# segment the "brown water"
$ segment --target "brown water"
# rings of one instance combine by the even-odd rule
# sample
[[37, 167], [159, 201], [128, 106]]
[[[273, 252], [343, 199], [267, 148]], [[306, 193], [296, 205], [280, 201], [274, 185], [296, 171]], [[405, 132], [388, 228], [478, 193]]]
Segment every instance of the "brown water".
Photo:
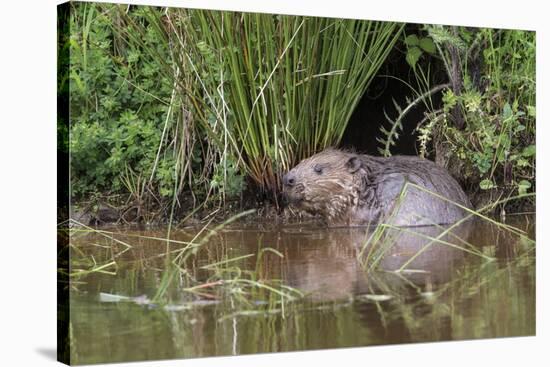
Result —
[[[447, 228], [425, 227], [410, 229], [413, 233], [388, 229], [376, 243], [372, 242], [360, 253], [365, 241], [374, 231], [358, 228], [325, 229], [305, 224], [283, 227], [267, 224], [232, 225], [213, 235], [178, 271], [168, 264], [185, 245], [145, 238], [166, 236], [166, 230], [133, 230], [126, 228], [108, 229], [117, 233], [111, 237], [96, 233], [75, 233], [72, 237], [72, 271], [112, 263], [101, 270], [109, 273], [95, 272], [72, 278], [70, 300], [71, 306], [72, 360], [75, 364], [181, 358], [417, 342], [535, 335], [535, 244], [527, 238], [534, 238], [534, 216], [513, 216], [506, 223], [526, 231], [526, 238], [483, 221], [470, 222], [452, 229], [452, 233], [439, 237], [440, 242], [430, 241]], [[233, 280], [259, 281], [283, 293], [289, 286], [304, 292], [304, 297], [282, 302], [282, 295]], [[172, 231], [171, 239], [190, 242], [198, 230]], [[203, 266], [240, 256], [244, 258], [204, 269]], [[167, 283], [166, 292], [157, 300], [152, 299]], [[397, 272], [414, 255], [414, 260]], [[266, 247], [279, 251], [262, 251]], [[198, 285], [192, 292], [187, 288]]]

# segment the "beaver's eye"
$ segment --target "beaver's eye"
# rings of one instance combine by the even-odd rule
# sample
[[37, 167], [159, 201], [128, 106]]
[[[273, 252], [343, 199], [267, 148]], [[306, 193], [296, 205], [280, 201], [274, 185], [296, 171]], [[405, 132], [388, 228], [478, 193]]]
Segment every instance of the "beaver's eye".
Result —
[[317, 174], [321, 174], [323, 173], [323, 169], [322, 166], [318, 165], [316, 165], [314, 166], [314, 170]]

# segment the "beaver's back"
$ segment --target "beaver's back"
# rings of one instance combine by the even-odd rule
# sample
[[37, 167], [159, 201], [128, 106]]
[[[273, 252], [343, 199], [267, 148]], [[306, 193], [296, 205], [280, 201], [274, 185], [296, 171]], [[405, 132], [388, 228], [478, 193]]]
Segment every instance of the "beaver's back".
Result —
[[386, 158], [369, 157], [377, 162], [377, 169], [373, 180], [369, 186], [374, 192], [374, 197], [379, 208], [377, 221], [385, 221], [398, 225], [424, 225], [453, 223], [464, 217], [468, 213], [461, 207], [472, 208], [468, 198], [456, 180], [443, 168], [428, 160], [412, 156], [393, 156]]

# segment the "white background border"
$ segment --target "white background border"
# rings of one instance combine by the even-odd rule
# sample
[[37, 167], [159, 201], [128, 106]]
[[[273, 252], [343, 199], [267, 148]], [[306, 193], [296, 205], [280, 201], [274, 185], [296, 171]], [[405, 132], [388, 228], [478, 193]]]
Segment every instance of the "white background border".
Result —
[[[56, 330], [56, 13], [56, 0], [8, 1], [0, 3], [0, 244], [0, 281], [0, 366], [55, 366]], [[418, 1], [404, 0], [366, 1], [338, 0], [331, 1], [277, 0], [238, 1], [234, 0], [182, 0], [130, 1], [125, 3], [256, 11], [276, 13], [402, 21], [537, 30], [537, 188], [537, 337], [415, 344], [259, 355], [148, 362], [116, 365], [125, 366], [263, 366], [299, 365], [332, 366], [344, 363], [370, 365], [440, 366], [497, 365], [501, 366], [544, 365], [550, 343], [547, 311], [549, 282], [547, 266], [549, 230], [542, 225], [548, 222], [548, 169], [548, 108], [542, 101], [550, 101], [548, 88], [549, 38], [548, 11], [544, 0], [500, 1], [461, 0], [447, 1]]]

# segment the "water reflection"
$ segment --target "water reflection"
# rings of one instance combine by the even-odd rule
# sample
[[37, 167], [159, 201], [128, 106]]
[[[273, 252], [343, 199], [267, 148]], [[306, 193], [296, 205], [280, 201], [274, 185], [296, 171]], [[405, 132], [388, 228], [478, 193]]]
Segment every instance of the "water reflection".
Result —
[[[116, 259], [116, 275], [94, 273], [78, 279], [71, 293], [71, 320], [75, 344], [73, 354], [75, 363], [86, 363], [239, 354], [428, 341], [530, 335], [535, 332], [535, 286], [534, 243], [487, 222], [473, 221], [454, 227], [421, 227], [404, 230], [387, 229], [373, 241], [376, 229], [354, 228], [327, 229], [303, 226], [278, 227], [232, 226], [212, 237], [208, 245], [189, 266], [200, 267], [215, 261], [258, 253], [262, 248], [271, 247], [284, 256], [265, 251], [260, 264], [256, 256], [245, 257], [237, 264], [244, 270], [254, 270], [261, 279], [277, 279], [306, 293], [306, 298], [286, 305], [282, 310], [280, 304], [267, 307], [240, 304], [229, 297], [212, 302], [182, 291], [188, 285], [183, 277], [173, 282], [169, 291], [170, 307], [158, 307], [142, 300], [150, 300], [157, 290], [166, 270], [166, 243], [142, 237], [162, 236], [164, 231], [138, 231], [123, 229], [115, 241], [96, 234], [77, 235], [72, 239], [79, 249], [99, 262]], [[511, 224], [522, 229], [532, 238], [534, 233], [533, 217], [513, 218]], [[130, 301], [103, 302], [100, 293], [130, 297]], [[196, 231], [174, 232], [173, 239], [187, 241], [195, 236]], [[210, 272], [202, 269], [195, 274], [199, 280], [207, 280]], [[128, 249], [116, 241], [131, 243], [133, 247]]]
[[411, 228], [387, 229], [377, 241], [368, 241], [375, 231], [362, 228], [343, 228], [322, 232], [322, 236], [318, 231], [297, 235], [287, 231], [279, 245], [286, 250], [284, 264], [287, 283], [311, 294], [313, 300], [335, 300], [348, 298], [355, 294], [368, 292], [376, 294], [395, 288], [394, 292], [402, 292], [401, 288], [429, 289], [435, 285], [447, 282], [451, 279], [455, 268], [463, 264], [467, 254], [480, 251], [471, 248], [468, 240], [473, 223], [467, 222], [450, 230], [449, 226], [427, 226]]

